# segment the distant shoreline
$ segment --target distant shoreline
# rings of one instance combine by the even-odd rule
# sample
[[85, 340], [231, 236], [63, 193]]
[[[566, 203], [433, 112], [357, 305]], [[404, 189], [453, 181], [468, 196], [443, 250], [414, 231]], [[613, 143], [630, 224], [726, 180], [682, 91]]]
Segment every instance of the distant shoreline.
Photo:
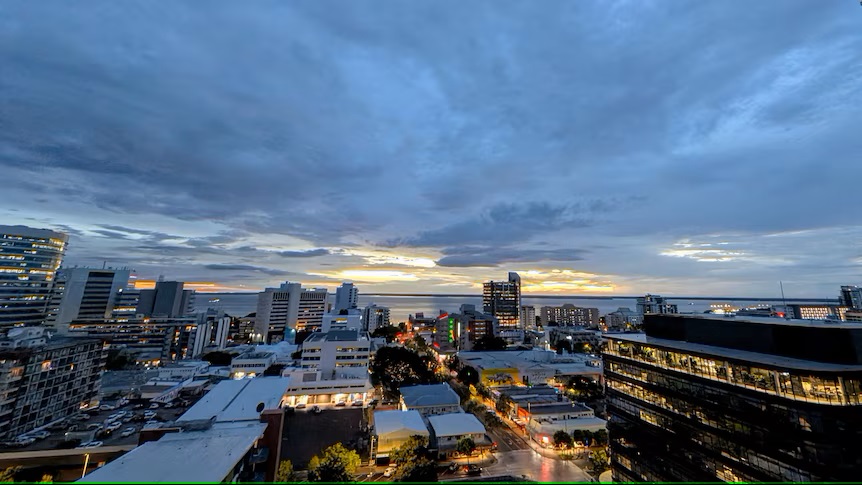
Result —
[[[522, 297], [542, 299], [576, 299], [609, 300], [632, 300], [644, 296], [640, 295], [631, 296], [625, 295], [608, 296], [604, 295], [545, 295], [522, 293]], [[783, 301], [781, 297], [734, 297], [712, 296], [678, 296], [662, 295], [669, 300], [724, 301]], [[481, 294], [406, 293], [362, 293], [362, 296], [375, 297], [425, 297], [448, 298], [482, 298]], [[838, 298], [785, 298], [786, 302], [803, 302], [838, 303]], [[207, 292], [197, 291], [201, 295], [255, 295], [259, 292]]]

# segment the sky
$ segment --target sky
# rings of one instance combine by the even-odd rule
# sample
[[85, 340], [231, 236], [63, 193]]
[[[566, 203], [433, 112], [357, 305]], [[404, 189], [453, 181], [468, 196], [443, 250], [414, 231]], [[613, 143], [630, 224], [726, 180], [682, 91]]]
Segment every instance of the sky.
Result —
[[10, 0], [0, 5], [0, 222], [63, 230], [71, 235], [66, 265], [132, 266], [140, 277], [212, 282], [211, 290], [256, 291], [286, 280], [333, 288], [343, 280], [355, 282], [362, 292], [478, 293], [484, 280], [505, 279], [508, 270], [521, 273], [524, 293], [775, 297], [781, 280], [788, 297], [837, 297], [839, 284], [862, 284], [862, 212], [858, 193], [862, 172], [862, 9], [856, 0], [663, 1], [302, 1], [214, 2], [89, 0], [84, 2]]

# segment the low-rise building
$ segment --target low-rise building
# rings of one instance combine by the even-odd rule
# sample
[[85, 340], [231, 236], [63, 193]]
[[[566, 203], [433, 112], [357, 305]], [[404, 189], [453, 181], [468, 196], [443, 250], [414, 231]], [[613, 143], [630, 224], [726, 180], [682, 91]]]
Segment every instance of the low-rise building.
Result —
[[606, 317], [605, 322], [607, 331], [615, 332], [635, 330], [641, 327], [643, 320], [643, 316], [640, 314], [628, 308], [620, 307], [616, 311], [609, 313]]
[[460, 439], [467, 438], [472, 439], [478, 450], [487, 449], [493, 445], [493, 441], [487, 436], [485, 426], [471, 413], [454, 413], [429, 416], [427, 418], [431, 432], [431, 442], [430, 446], [438, 455], [442, 459], [450, 457], [457, 453], [457, 446]]
[[363, 312], [354, 308], [340, 310], [336, 312], [325, 313], [322, 317], [322, 322], [321, 331], [325, 333], [332, 331], [353, 330], [364, 331]]
[[600, 331], [587, 330], [582, 327], [549, 327], [548, 333], [550, 346], [554, 348], [559, 348], [563, 341], [568, 342], [568, 346], [572, 349], [576, 349], [585, 344], [597, 349], [600, 346], [602, 338]]
[[565, 402], [553, 404], [542, 404], [520, 408], [521, 417], [526, 423], [526, 428], [532, 439], [544, 445], [553, 444], [553, 434], [561, 430], [569, 433], [576, 430], [585, 430], [593, 432], [607, 428], [607, 421], [595, 416], [594, 410], [585, 405], [580, 403]]
[[210, 366], [209, 362], [197, 360], [185, 360], [163, 366], [156, 369], [158, 379], [163, 380], [184, 380], [192, 378], [199, 375], [205, 375], [209, 372]]
[[248, 352], [235, 357], [231, 360], [231, 377], [238, 379], [249, 377], [255, 377], [261, 375], [271, 366], [276, 362], [276, 355], [271, 352]]
[[412, 436], [420, 436], [429, 437], [430, 435], [422, 416], [418, 411], [412, 410], [405, 411], [399, 410], [387, 410], [373, 412], [373, 430], [375, 445], [374, 453], [377, 460], [387, 460], [390, 452], [400, 447]]
[[423, 416], [457, 413], [463, 412], [460, 406], [460, 398], [456, 392], [446, 383], [440, 384], [406, 386], [400, 388], [401, 398], [400, 396], [399, 407], [403, 410], [414, 410], [419, 412]]
[[546, 327], [553, 322], [559, 326], [573, 326], [573, 325], [590, 327], [594, 328], [599, 326], [599, 310], [595, 308], [578, 307], [571, 304], [565, 304], [561, 306], [543, 306], [540, 310], [540, 317], [542, 326]]
[[602, 382], [602, 360], [597, 356], [586, 354], [569, 354], [561, 356], [552, 351], [541, 349], [520, 351], [483, 351], [461, 352], [457, 355], [462, 363], [473, 367], [478, 370], [484, 383], [494, 386], [522, 383], [526, 385], [547, 384], [557, 385], [565, 383], [570, 377], [583, 376]]
[[368, 368], [371, 349], [371, 342], [367, 334], [358, 330], [342, 330], [338, 331], [322, 332], [313, 333], [303, 342], [300, 365], [302, 369], [319, 370], [326, 376], [333, 379], [348, 376], [368, 377]]

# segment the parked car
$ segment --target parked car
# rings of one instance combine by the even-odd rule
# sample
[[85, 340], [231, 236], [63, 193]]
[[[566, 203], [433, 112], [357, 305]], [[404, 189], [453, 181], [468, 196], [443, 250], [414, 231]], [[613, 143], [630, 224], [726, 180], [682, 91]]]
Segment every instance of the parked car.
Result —
[[306, 408], [306, 404], [304, 403], [300, 403], [295, 406], [296, 409], [304, 409]]
[[174, 407], [176, 405], [172, 402], [166, 403], [164, 407], [169, 409]]
[[39, 430], [41, 431], [34, 431], [27, 434], [28, 437], [32, 437], [37, 439], [38, 440], [45, 439], [49, 437], [50, 437], [51, 433], [49, 431], [43, 430]]
[[144, 423], [144, 426], [148, 426], [157, 425], [159, 424], [159, 422], [154, 420], [149, 420]]
[[150, 419], [156, 416], [157, 414], [156, 412], [149, 410], [145, 412], [144, 411], [143, 417], [146, 419]]
[[125, 429], [124, 429], [120, 435], [120, 436], [124, 438], [132, 435], [136, 432], [136, 428], [134, 427], [129, 427]]
[[106, 431], [111, 432], [111, 433], [121, 428], [123, 423], [119, 422], [110, 422], [106, 427]]
[[142, 404], [135, 404], [132, 409], [136, 410], [143, 409], [144, 407], [144, 405]]
[[17, 446], [28, 446], [34, 443], [35, 443], [36, 439], [32, 437], [28, 436], [20, 436], [13, 441], [19, 445]]
[[476, 476], [481, 474], [482, 470], [478, 465], [470, 464], [472, 465], [468, 465], [467, 470], [467, 475]]
[[103, 443], [102, 441], [92, 441], [84, 443], [83, 443], [76, 448], [95, 448], [100, 447], [104, 444]]
[[87, 424], [86, 430], [96, 430], [102, 428], [102, 425], [98, 423], [92, 423], [88, 425]]
[[342, 407], [346, 406], [346, 401], [342, 400], [336, 403], [336, 407]]
[[116, 408], [116, 406], [108, 404], [103, 404], [99, 406], [98, 410], [101, 411], [106, 411], [115, 410]]
[[384, 477], [389, 478], [394, 474], [395, 470], [395, 468], [393, 467], [387, 467], [383, 474]]
[[149, 409], [157, 409], [159, 408], [159, 404], [155, 402], [154, 402], [150, 404]]
[[350, 406], [359, 407], [363, 406], [364, 402], [361, 400], [354, 400]]

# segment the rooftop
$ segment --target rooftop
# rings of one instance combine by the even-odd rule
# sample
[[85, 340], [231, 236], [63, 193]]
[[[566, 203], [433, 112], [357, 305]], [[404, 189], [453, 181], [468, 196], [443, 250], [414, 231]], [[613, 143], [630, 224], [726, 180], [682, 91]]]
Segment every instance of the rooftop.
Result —
[[217, 423], [209, 430], [174, 433], [168, 433], [157, 441], [148, 442], [87, 475], [77, 482], [141, 482], [146, 483], [171, 482], [175, 483], [188, 482], [207, 482], [216, 483], [224, 480], [264, 433], [267, 424], [255, 422], [253, 423]]
[[413, 433], [426, 436], [429, 434], [427, 428], [418, 411], [412, 410], [404, 411], [398, 410], [374, 411], [374, 427], [377, 435], [381, 435], [403, 430], [407, 430]]
[[358, 331], [352, 330], [335, 330], [328, 332], [315, 332], [306, 339], [304, 343], [318, 342], [355, 341], [364, 340], [360, 335]]
[[284, 395], [288, 388], [290, 379], [282, 377], [259, 377], [254, 379], [231, 380], [222, 381], [211, 390], [199, 401], [178, 418], [178, 422], [202, 419], [209, 419], [213, 416], [217, 416], [216, 422], [241, 421], [250, 420], [255, 421], [259, 420], [260, 413], [257, 409], [259, 404], [263, 403], [265, 409], [273, 409], [278, 408]]
[[467, 413], [452, 413], [450, 414], [434, 415], [427, 418], [429, 423], [433, 430], [436, 437], [445, 436], [454, 436], [468, 434], [483, 434], [486, 432], [485, 428], [479, 420], [473, 414]]
[[761, 364], [771, 368], [807, 370], [808, 371], [839, 372], [862, 371], [862, 365], [842, 364], [827, 363], [754, 352], [700, 344], [696, 344], [682, 341], [651, 337], [644, 334], [620, 334], [607, 336], [614, 340], [636, 343], [644, 343], [668, 349], [710, 356], [717, 356], [740, 362]]
[[422, 385], [409, 386], [399, 388], [405, 405], [409, 407], [420, 406], [460, 405], [460, 398], [450, 386], [447, 382], [442, 384]]
[[249, 353], [241, 354], [233, 359], [232, 362], [239, 360], [266, 359], [275, 355], [273, 352], [251, 352]]
[[[751, 316], [735, 316], [731, 314], [662, 314], [663, 317], [686, 318], [693, 318], [728, 321], [741, 321], [764, 324], [806, 327], [815, 327], [839, 329], [858, 329], [862, 328], [862, 324], [858, 322], [847, 322], [827, 320], [790, 319], [775, 317]], [[805, 306], [828, 306], [826, 305], [813, 305], [802, 305]]]
[[582, 403], [568, 403], [562, 404], [544, 405], [534, 406], [530, 407], [529, 412], [534, 415], [556, 414], [568, 412], [590, 412], [593, 410]]

